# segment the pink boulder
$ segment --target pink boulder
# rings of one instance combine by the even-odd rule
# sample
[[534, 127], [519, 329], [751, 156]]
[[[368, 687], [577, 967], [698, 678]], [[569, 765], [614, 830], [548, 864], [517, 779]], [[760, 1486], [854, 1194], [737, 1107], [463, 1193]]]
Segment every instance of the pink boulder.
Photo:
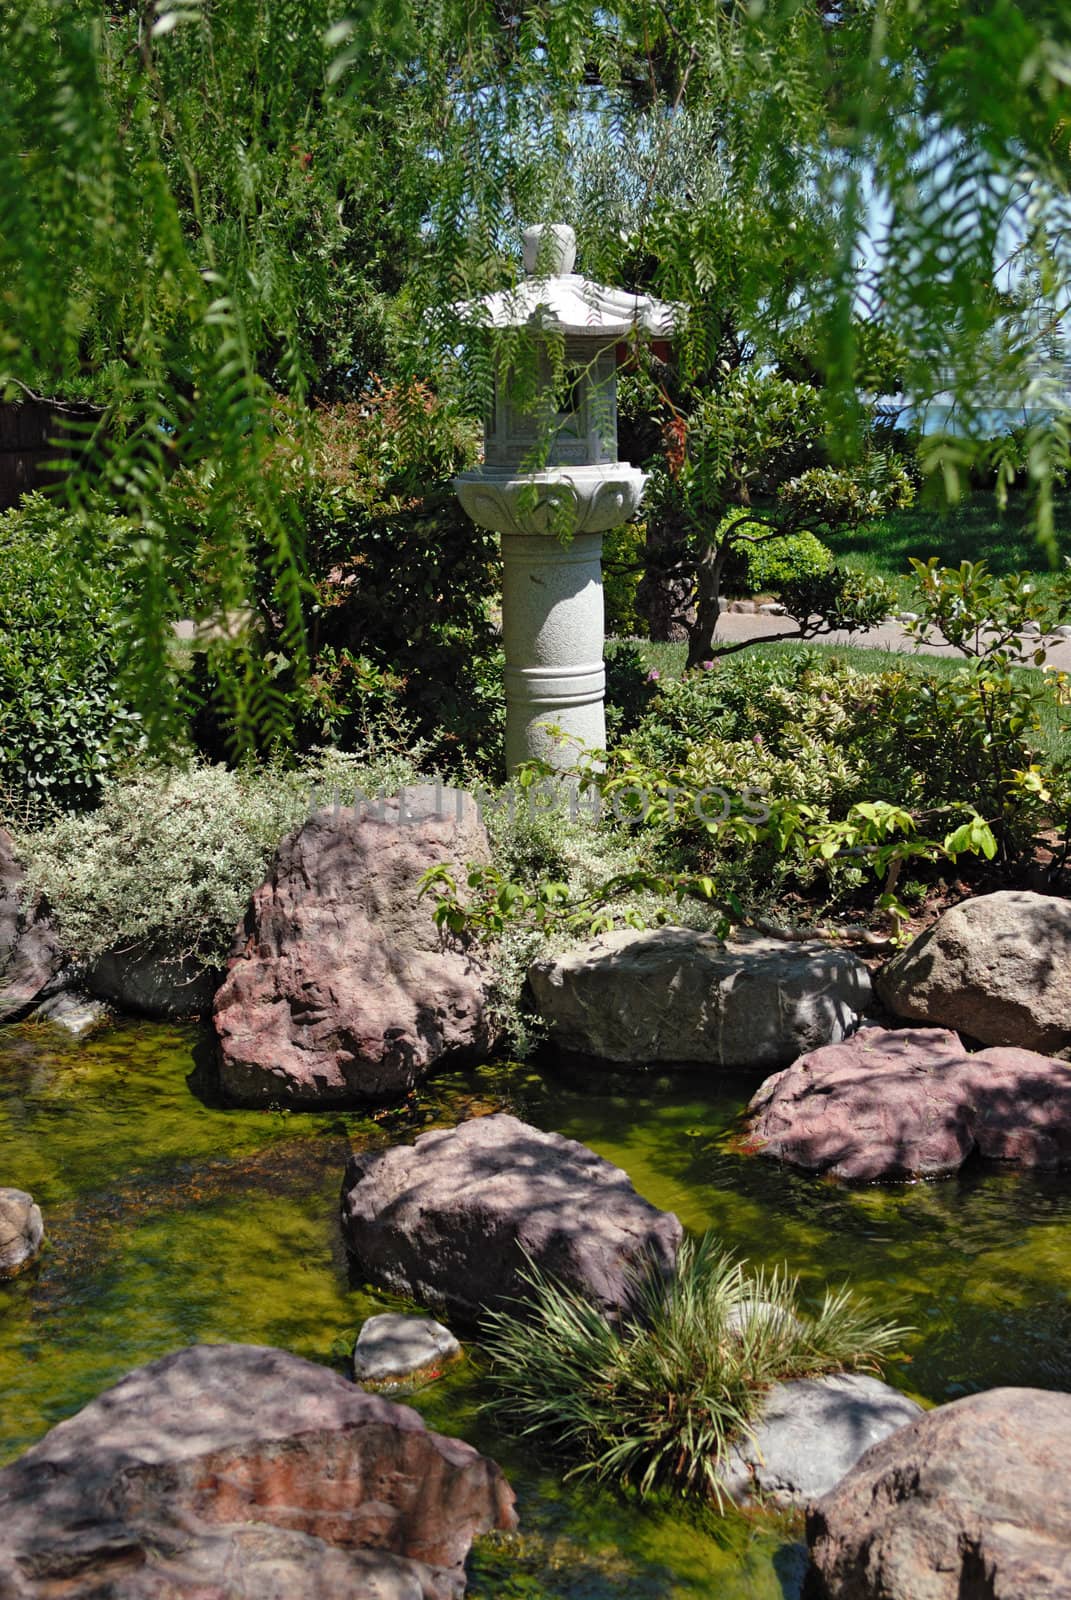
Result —
[[434, 898], [420, 894], [419, 879], [428, 869], [445, 863], [463, 883], [466, 863], [488, 859], [487, 838], [472, 798], [427, 786], [405, 792], [404, 810], [395, 799], [382, 805], [383, 817], [362, 814], [363, 808], [319, 812], [280, 845], [265, 883], [255, 892], [244, 932], [214, 1006], [222, 1085], [231, 1100], [245, 1105], [275, 1101], [297, 1105], [340, 1105], [396, 1099], [403, 1096], [441, 1060], [481, 1054], [492, 1045], [493, 1031], [486, 1005], [487, 975], [473, 951], [445, 944], [434, 921]]
[[342, 1183], [342, 1227], [347, 1245], [366, 1279], [434, 1307], [445, 1307], [463, 1321], [474, 1322], [485, 1307], [498, 1307], [525, 1294], [523, 1274], [528, 1262], [569, 1285], [609, 1316], [619, 1315], [633, 1301], [636, 1278], [653, 1268], [667, 1275], [673, 1271], [683, 1232], [678, 1218], [653, 1206], [637, 1192], [627, 1174], [580, 1143], [524, 1123], [507, 1113], [469, 1119], [454, 1129], [429, 1131], [412, 1144], [351, 1157]]
[[974, 1395], [930, 1411], [869, 1448], [840, 1482], [809, 1508], [807, 1535], [816, 1569], [817, 1592], [825, 1600], [1064, 1600], [1071, 1595], [1071, 1394], [1030, 1389], [1001, 1388]]
[[888, 1030], [868, 1027], [844, 1042], [811, 1052], [764, 1082], [749, 1106], [749, 1144], [756, 1152], [798, 1167], [860, 1182], [935, 1176], [955, 1171], [971, 1153], [1034, 1167], [1071, 1166], [1071, 1069], [1065, 1063], [1023, 1050], [997, 1047], [970, 1055], [955, 1034], [945, 1029]]
[[515, 1526], [512, 1493], [498, 1467], [467, 1444], [429, 1431], [417, 1412], [367, 1393], [329, 1369], [271, 1348], [223, 1345], [189, 1347], [136, 1370], [66, 1421], [0, 1475], [0, 1592], [9, 1600], [229, 1600], [241, 1594], [308, 1600], [330, 1593], [449, 1600], [464, 1593], [464, 1562], [475, 1535]]

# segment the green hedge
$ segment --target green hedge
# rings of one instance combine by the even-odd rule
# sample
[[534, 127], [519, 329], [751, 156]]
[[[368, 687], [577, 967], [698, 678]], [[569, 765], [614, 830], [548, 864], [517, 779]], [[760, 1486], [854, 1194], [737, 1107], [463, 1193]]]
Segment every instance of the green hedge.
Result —
[[[91, 563], [85, 559], [84, 529], [68, 511], [36, 493], [0, 517], [0, 810], [16, 818], [93, 805], [105, 778], [142, 743], [139, 719], [117, 687], [130, 641], [122, 585], [115, 566], [98, 554]], [[129, 535], [129, 525], [104, 515], [93, 530], [97, 551]]]

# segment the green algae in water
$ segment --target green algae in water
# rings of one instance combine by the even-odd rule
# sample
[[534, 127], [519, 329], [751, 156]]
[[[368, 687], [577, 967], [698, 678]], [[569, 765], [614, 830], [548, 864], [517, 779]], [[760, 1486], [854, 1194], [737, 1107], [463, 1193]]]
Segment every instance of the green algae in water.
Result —
[[[225, 1109], [205, 1097], [207, 1041], [198, 1029], [125, 1022], [95, 1038], [77, 1042], [51, 1029], [26, 1026], [0, 1031], [0, 1181], [31, 1190], [44, 1209], [51, 1244], [37, 1269], [0, 1289], [0, 1459], [9, 1459], [132, 1367], [189, 1341], [236, 1340], [276, 1344], [312, 1359], [335, 1363], [365, 1316], [396, 1302], [350, 1283], [337, 1220], [339, 1182], [350, 1147], [410, 1139], [423, 1128], [501, 1107], [585, 1142], [626, 1169], [642, 1193], [698, 1231], [712, 1225], [738, 1253], [766, 1263], [787, 1261], [807, 1295], [848, 1279], [883, 1312], [916, 1328], [888, 1378], [931, 1402], [998, 1382], [1071, 1387], [1071, 1180], [971, 1170], [945, 1183], [853, 1191], [786, 1172], [734, 1150], [739, 1114], [756, 1081], [701, 1087], [695, 1077], [539, 1075], [529, 1068], [496, 1066], [439, 1078], [407, 1105], [380, 1117]], [[472, 1362], [411, 1398], [433, 1426], [468, 1438], [501, 1462], [518, 1492], [522, 1537], [484, 1543], [473, 1553], [470, 1592], [478, 1600], [679, 1600], [777, 1600], [791, 1588], [793, 1527], [763, 1518], [720, 1518], [667, 1501], [645, 1506], [574, 1482], [499, 1432], [480, 1406], [487, 1394]]]

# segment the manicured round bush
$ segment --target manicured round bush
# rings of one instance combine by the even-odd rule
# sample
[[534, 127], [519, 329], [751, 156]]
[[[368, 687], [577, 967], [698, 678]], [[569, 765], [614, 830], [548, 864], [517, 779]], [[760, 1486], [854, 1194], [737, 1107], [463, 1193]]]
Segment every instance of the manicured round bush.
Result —
[[776, 536], [758, 543], [743, 545], [742, 587], [748, 594], [779, 593], [785, 585], [825, 574], [834, 564], [833, 552], [810, 532]]

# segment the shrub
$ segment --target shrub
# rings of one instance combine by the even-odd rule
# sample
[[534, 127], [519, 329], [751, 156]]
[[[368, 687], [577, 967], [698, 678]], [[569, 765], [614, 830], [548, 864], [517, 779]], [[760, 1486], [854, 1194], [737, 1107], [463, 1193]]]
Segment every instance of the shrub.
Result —
[[[304, 620], [309, 676], [295, 670], [293, 646], [271, 592], [271, 569], [254, 507], [235, 505], [233, 514], [246, 540], [252, 586], [259, 590], [257, 648], [271, 665], [286, 740], [304, 751], [326, 742], [359, 751], [369, 717], [399, 714], [417, 739], [434, 741], [434, 761], [445, 771], [458, 776], [468, 762], [492, 771], [500, 758], [504, 708], [499, 640], [489, 614], [499, 589], [496, 536], [473, 525], [457, 501], [449, 480], [473, 458], [473, 428], [442, 405], [418, 383], [406, 388], [375, 388], [358, 401], [308, 413], [277, 407], [273, 486], [283, 519], [300, 542], [305, 579]], [[183, 473], [171, 485], [175, 522], [186, 531], [191, 604], [219, 557], [212, 525], [218, 490]], [[234, 742], [231, 712], [210, 669], [200, 685], [209, 710], [197, 722], [198, 749], [212, 761], [230, 756]]]
[[775, 536], [757, 543], [741, 543], [736, 548], [742, 557], [740, 583], [744, 593], [751, 594], [769, 592], [780, 593], [783, 587], [790, 583], [819, 576], [832, 568], [834, 560], [832, 552], [811, 532]]
[[417, 386], [408, 391], [381, 390], [359, 403], [318, 413], [319, 449], [313, 481], [302, 491], [310, 576], [317, 590], [313, 672], [335, 681], [330, 729], [310, 715], [302, 722], [301, 738], [314, 744], [327, 736], [345, 748], [360, 746], [360, 723], [367, 709], [345, 669], [339, 679], [339, 664], [357, 660], [390, 680], [389, 694], [405, 712], [417, 737], [433, 742], [433, 763], [457, 776], [473, 763], [483, 772], [494, 773], [500, 763], [504, 716], [501, 651], [489, 611], [499, 592], [497, 538], [470, 522], [448, 480], [471, 459], [472, 437], [428, 393]]
[[606, 718], [608, 737], [619, 737], [632, 731], [641, 719], [655, 692], [657, 679], [651, 679], [650, 670], [639, 648], [628, 641], [610, 641], [605, 651], [606, 689]]
[[824, 525], [858, 527], [864, 522], [911, 506], [915, 499], [915, 483], [903, 459], [890, 451], [873, 450], [851, 469], [829, 466], [811, 468], [780, 486], [779, 499], [796, 514]]
[[[517, 801], [512, 807], [505, 803], [489, 806], [486, 817], [494, 866], [507, 880], [528, 883], [551, 881], [564, 884], [571, 899], [580, 900], [607, 878], [637, 867], [643, 846], [629, 829], [606, 817], [597, 825], [586, 812], [572, 818], [565, 803], [545, 812], [535, 803], [530, 807], [526, 794], [510, 788], [498, 795], [499, 802], [512, 793]], [[526, 1001], [526, 974], [532, 961], [573, 944], [575, 936], [563, 931], [549, 938], [543, 930], [507, 926], [491, 941], [490, 954], [493, 973], [492, 1010], [513, 1054], [522, 1060], [542, 1038], [543, 1026]], [[653, 903], [638, 896], [621, 910], [644, 908], [651, 915], [655, 910]]]
[[611, 636], [626, 637], [646, 637], [647, 621], [637, 608], [637, 589], [644, 570], [646, 524], [633, 522], [606, 531], [603, 542], [603, 578], [606, 633]]
[[865, 1305], [844, 1291], [828, 1291], [816, 1314], [805, 1313], [797, 1301], [797, 1282], [782, 1272], [747, 1271], [707, 1234], [700, 1242], [684, 1241], [672, 1279], [653, 1273], [635, 1281], [635, 1312], [618, 1326], [606, 1319], [587, 1297], [556, 1282], [531, 1265], [524, 1278], [532, 1295], [518, 1310], [488, 1314], [484, 1338], [497, 1391], [493, 1413], [524, 1436], [538, 1438], [576, 1462], [569, 1475], [585, 1473], [633, 1486], [644, 1496], [663, 1485], [723, 1502], [722, 1476], [733, 1442], [747, 1435], [760, 1410], [765, 1391], [777, 1381], [847, 1369], [875, 1369], [879, 1358], [891, 1352], [906, 1330], [877, 1320]]
[[[117, 687], [130, 638], [119, 568], [104, 557], [90, 565], [84, 559], [82, 527], [70, 513], [38, 493], [0, 517], [0, 800], [8, 817], [44, 816], [66, 807], [93, 805], [109, 772], [141, 745], [140, 721]], [[101, 549], [130, 536], [129, 524], [101, 515], [94, 530]]]
[[843, 751], [865, 729], [867, 718], [863, 709], [873, 698], [875, 675], [863, 674], [838, 659], [814, 652], [801, 651], [764, 658], [749, 656], [715, 662], [709, 667], [663, 683], [630, 741], [637, 753], [652, 765], [679, 766], [699, 757], [706, 746], [735, 744], [778, 754], [789, 754], [801, 735], [835, 744]]
[[[651, 769], [650, 783], [677, 779], [693, 787], [716, 786], [738, 796], [749, 790], [807, 807], [813, 823], [842, 820], [859, 803], [888, 802], [911, 812], [925, 833], [941, 838], [975, 811], [990, 825], [1005, 861], [1025, 858], [1046, 827], [1063, 829], [1069, 807], [1064, 771], [1044, 752], [1040, 711], [1047, 699], [1052, 716], [1058, 712], [1052, 687], [1025, 674], [966, 663], [957, 671], [939, 674], [904, 665], [877, 673], [860, 671], [837, 658], [804, 651], [775, 657], [728, 660], [663, 685], [628, 742], [638, 762]], [[734, 864], [738, 897], [752, 903], [748, 880], [776, 887], [791, 870], [803, 883], [830, 873], [847, 888], [854, 881], [849, 857], [790, 861], [771, 840], [756, 844], [725, 839], [716, 851], [720, 868]], [[662, 830], [658, 846], [664, 859], [686, 866], [712, 862], [711, 842], [685, 812], [674, 826]]]
[[840, 630], [851, 633], [879, 625], [895, 604], [895, 593], [881, 578], [852, 568], [835, 566], [809, 576], [799, 576], [783, 584], [781, 594], [787, 613], [803, 627], [811, 617], [819, 616], [826, 631]]

